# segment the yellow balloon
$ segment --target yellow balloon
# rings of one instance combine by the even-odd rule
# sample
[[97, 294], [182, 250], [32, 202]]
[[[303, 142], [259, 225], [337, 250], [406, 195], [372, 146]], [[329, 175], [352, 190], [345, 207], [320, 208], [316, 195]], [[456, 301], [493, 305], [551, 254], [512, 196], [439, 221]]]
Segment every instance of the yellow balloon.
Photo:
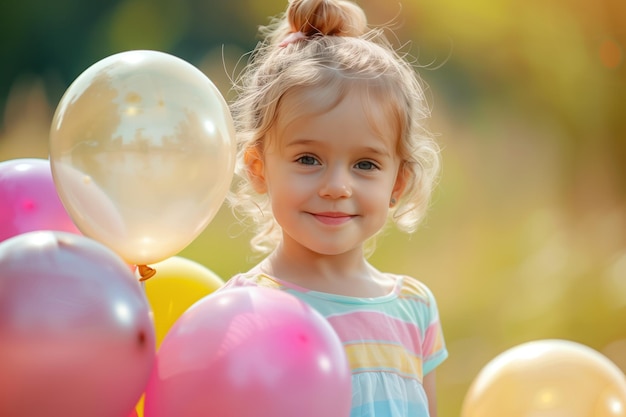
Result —
[[598, 352], [582, 344], [565, 340], [548, 339], [525, 343], [514, 347], [497, 356], [484, 367], [470, 386], [463, 403], [461, 417], [626, 417], [626, 378], [621, 370], [610, 360]]
[[[143, 281], [144, 289], [152, 310], [155, 332], [157, 350], [169, 330], [179, 317], [192, 305], [197, 301], [221, 287], [225, 283], [217, 274], [199, 263], [179, 256], [174, 256], [150, 266], [157, 272], [147, 280]], [[142, 395], [135, 407], [136, 417], [144, 417], [144, 396]]]
[[128, 51], [110, 56], [94, 64], [76, 78], [64, 94], [57, 107], [50, 130], [50, 157], [52, 174], [59, 195], [71, 218], [83, 234], [101, 242], [115, 251], [129, 264], [138, 265], [154, 264], [177, 254], [196, 238], [216, 215], [225, 198], [233, 176], [236, 150], [233, 121], [226, 102], [216, 87], [198, 68], [181, 59], [158, 51]]
[[171, 327], [180, 316], [194, 303], [222, 286], [224, 282], [219, 276], [204, 266], [194, 261], [179, 256], [175, 256], [150, 266], [157, 272], [154, 276], [144, 282], [144, 288], [152, 310], [154, 323], [156, 331], [156, 343], [157, 349]]
[[142, 395], [136, 406], [134, 410], [134, 415], [132, 414], [128, 417], [143, 417], [144, 415], [144, 409], [145, 395], [146, 394]]

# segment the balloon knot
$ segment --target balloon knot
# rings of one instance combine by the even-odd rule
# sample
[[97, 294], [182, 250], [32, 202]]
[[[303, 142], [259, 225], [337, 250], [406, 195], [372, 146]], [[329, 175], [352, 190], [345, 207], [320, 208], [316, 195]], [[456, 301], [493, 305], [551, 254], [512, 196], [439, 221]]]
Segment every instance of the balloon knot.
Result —
[[149, 279], [155, 275], [156, 274], [156, 270], [146, 265], [137, 265], [140, 276], [139, 281], [145, 281]]

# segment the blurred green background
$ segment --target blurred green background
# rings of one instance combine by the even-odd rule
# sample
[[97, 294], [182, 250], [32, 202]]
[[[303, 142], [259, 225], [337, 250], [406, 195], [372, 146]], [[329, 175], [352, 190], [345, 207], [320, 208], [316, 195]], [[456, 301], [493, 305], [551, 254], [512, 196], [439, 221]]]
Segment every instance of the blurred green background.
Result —
[[[438, 133], [443, 149], [444, 171], [429, 218], [413, 237], [391, 231], [381, 241], [371, 261], [380, 268], [417, 276], [431, 287], [437, 296], [450, 355], [438, 372], [440, 417], [458, 416], [465, 393], [482, 366], [504, 350], [530, 340], [556, 338], [574, 340], [598, 350], [626, 371], [626, 28], [626, 3], [622, 0], [477, 0], [470, 2], [458, 0], [360, 0], [373, 25], [395, 22], [399, 45], [419, 61], [433, 109], [432, 130]], [[285, 8], [285, 0], [96, 0], [4, 1], [0, 7], [0, 160], [48, 156], [48, 131], [54, 110], [67, 86], [86, 68], [110, 54], [133, 49], [155, 49], [178, 55], [202, 69], [230, 99], [229, 76], [241, 68], [240, 57], [256, 44], [256, 27]], [[207, 266], [225, 279], [257, 262], [248, 249], [247, 232], [237, 225], [227, 208], [223, 208], [203, 234], [179, 254]]]

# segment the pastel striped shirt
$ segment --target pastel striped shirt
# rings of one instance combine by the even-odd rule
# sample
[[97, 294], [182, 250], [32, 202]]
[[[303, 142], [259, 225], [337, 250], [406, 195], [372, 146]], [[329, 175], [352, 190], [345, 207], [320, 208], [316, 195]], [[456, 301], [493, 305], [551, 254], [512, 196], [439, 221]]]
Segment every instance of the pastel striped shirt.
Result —
[[351, 297], [312, 291], [261, 273], [253, 272], [236, 275], [227, 282], [225, 287], [253, 285], [283, 290], [306, 302], [321, 313], [333, 327], [343, 343], [352, 372], [352, 409], [350, 417], [429, 417], [427, 398], [422, 383], [423, 377], [444, 361], [448, 354], [445, 345], [436, 302], [432, 292], [422, 283], [412, 277], [388, 274], [396, 282], [393, 291], [383, 297], [369, 298]]

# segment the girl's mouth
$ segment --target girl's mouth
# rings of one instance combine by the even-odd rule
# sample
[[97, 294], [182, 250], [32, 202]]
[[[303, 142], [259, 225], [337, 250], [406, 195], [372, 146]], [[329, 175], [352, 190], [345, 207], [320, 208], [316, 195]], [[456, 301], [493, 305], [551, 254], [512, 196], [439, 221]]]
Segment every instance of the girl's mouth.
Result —
[[345, 223], [351, 220], [354, 216], [345, 213], [333, 212], [324, 212], [322, 213], [312, 213], [313, 217], [321, 223], [328, 225], [340, 225]]

